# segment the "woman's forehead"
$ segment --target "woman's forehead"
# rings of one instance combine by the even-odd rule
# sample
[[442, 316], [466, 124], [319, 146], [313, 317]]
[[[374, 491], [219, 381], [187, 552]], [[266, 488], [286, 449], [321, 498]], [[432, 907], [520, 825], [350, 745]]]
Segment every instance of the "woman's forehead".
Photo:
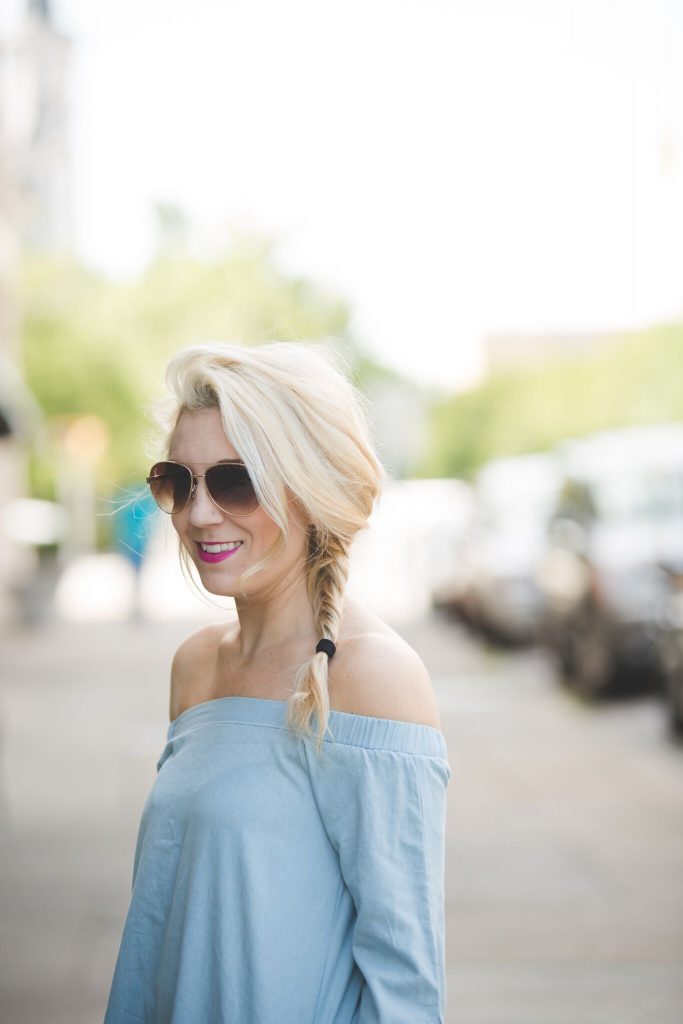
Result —
[[193, 462], [202, 466], [214, 464], [220, 461], [235, 460], [240, 458], [239, 454], [226, 436], [218, 410], [184, 410], [178, 419], [170, 441], [169, 458], [189, 464]]

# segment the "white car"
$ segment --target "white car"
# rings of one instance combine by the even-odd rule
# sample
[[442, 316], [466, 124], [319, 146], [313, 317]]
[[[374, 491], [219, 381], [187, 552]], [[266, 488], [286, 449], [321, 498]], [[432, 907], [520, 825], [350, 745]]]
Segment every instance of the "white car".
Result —
[[492, 460], [481, 467], [474, 481], [475, 513], [463, 543], [462, 560], [463, 579], [461, 609], [466, 621], [494, 639], [512, 642], [527, 642], [535, 640], [542, 599], [535, 576], [538, 563], [544, 549], [548, 519], [554, 507], [561, 481], [560, 467], [554, 453], [541, 452]]

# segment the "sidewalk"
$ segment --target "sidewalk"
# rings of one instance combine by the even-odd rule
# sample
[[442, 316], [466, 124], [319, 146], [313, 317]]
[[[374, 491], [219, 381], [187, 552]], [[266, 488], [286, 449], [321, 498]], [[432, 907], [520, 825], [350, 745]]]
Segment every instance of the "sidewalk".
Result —
[[[679, 1024], [683, 1017], [683, 822], [680, 811], [683, 782], [683, 755], [664, 742], [661, 708], [654, 699], [592, 711], [560, 690], [535, 652], [499, 653], [480, 648], [451, 623], [429, 617], [400, 630], [426, 661], [437, 693], [453, 774], [449, 788], [446, 887], [447, 904], [448, 1024]], [[16, 1024], [101, 1024], [129, 898], [137, 826], [167, 732], [170, 662], [180, 641], [198, 628], [197, 622], [56, 623], [7, 636], [0, 652], [0, 720], [2, 852], [0, 1019]]]

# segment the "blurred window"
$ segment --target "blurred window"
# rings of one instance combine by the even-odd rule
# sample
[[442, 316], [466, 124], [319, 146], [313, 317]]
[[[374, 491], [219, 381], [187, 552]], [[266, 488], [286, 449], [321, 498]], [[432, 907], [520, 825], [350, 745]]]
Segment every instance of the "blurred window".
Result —
[[593, 485], [596, 505], [601, 518], [611, 521], [648, 520], [652, 519], [659, 520], [683, 517], [683, 468], [678, 468], [674, 471], [647, 471], [604, 478]]

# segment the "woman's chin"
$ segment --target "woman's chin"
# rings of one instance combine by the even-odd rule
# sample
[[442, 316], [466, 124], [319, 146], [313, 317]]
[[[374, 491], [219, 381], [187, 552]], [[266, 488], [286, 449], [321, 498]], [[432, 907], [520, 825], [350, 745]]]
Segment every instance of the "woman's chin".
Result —
[[214, 596], [219, 596], [233, 599], [238, 589], [233, 581], [219, 580], [209, 574], [202, 574], [201, 582], [204, 590]]
[[201, 580], [201, 584], [206, 591], [217, 596], [233, 596], [237, 589], [236, 582], [237, 577], [225, 571], [222, 572], [220, 563], [215, 565], [207, 564], [198, 559], [194, 559], [194, 563]]

